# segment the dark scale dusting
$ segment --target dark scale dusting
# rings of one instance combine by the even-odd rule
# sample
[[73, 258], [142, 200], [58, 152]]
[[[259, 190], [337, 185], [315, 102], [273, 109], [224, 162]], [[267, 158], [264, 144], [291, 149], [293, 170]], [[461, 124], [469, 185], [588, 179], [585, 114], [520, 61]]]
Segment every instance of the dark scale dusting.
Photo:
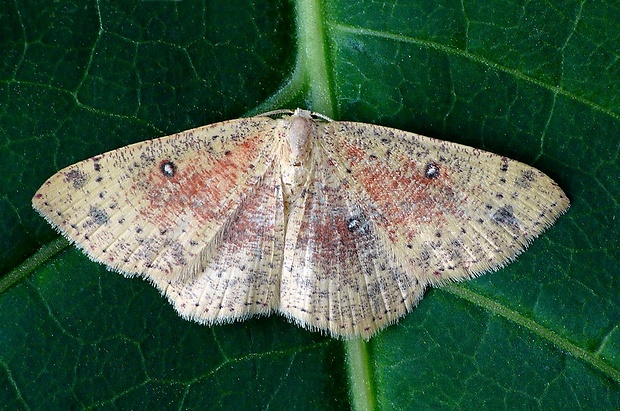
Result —
[[100, 163], [96, 162], [95, 162], [93, 166], [95, 171], [100, 171], [101, 167]]
[[431, 260], [430, 259], [430, 252], [427, 250], [422, 250], [419, 256], [420, 260], [425, 261]]
[[102, 176], [98, 176], [95, 181], [99, 183], [100, 182], [104, 179], [103, 178]]
[[523, 170], [520, 177], [516, 178], [515, 181], [515, 185], [522, 188], [527, 189], [531, 188], [533, 182], [535, 181], [536, 177], [533, 171], [531, 170]]
[[145, 165], [154, 164], [156, 161], [155, 157], [153, 155], [150, 151], [145, 151], [140, 154], [140, 158], [141, 162]]
[[502, 164], [501, 162], [500, 170], [503, 172], [507, 172], [509, 167], [509, 159], [505, 157], [503, 157], [501, 158]]
[[110, 219], [110, 218], [106, 211], [102, 209], [91, 206], [89, 210], [89, 215], [93, 220], [94, 223], [98, 225], [103, 225], [108, 223]]
[[426, 165], [424, 174], [426, 178], [433, 179], [438, 177], [440, 172], [440, 168], [438, 164], [434, 162], [431, 162]]
[[176, 171], [176, 167], [174, 163], [168, 160], [165, 160], [161, 162], [160, 167], [162, 174], [166, 177], [172, 177], [175, 175]]
[[88, 180], [88, 175], [78, 170], [74, 169], [65, 174], [66, 181], [70, 182], [74, 189], [79, 189], [83, 188], [86, 184]]
[[500, 208], [492, 215], [492, 220], [498, 224], [513, 226], [519, 226], [518, 221], [514, 214], [514, 210], [513, 210], [512, 206], [508, 205]]
[[168, 250], [172, 259], [172, 263], [178, 266], [184, 266], [188, 264], [184, 257], [185, 253], [185, 249], [182, 244], [177, 241], [166, 240], [164, 243], [164, 249]]

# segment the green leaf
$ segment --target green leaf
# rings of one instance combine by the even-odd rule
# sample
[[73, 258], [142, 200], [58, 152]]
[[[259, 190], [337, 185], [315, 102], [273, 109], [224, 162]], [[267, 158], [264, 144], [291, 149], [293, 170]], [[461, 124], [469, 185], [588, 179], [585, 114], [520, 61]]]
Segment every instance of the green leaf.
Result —
[[[162, 1], [92, 2], [59, 0], [0, 4], [0, 170], [1, 241], [0, 245], [0, 407], [4, 409], [344, 409], [620, 409], [620, 160], [620, 9], [616, 1], [434, 1], [230, 2]], [[30, 208], [30, 198], [44, 180], [62, 167], [104, 151], [208, 123], [272, 109], [299, 106], [317, 110], [335, 118], [383, 124], [496, 152], [535, 166], [556, 180], [572, 200], [571, 209], [515, 262], [496, 273], [428, 292], [415, 311], [368, 342], [344, 342], [305, 331], [277, 316], [208, 328], [180, 319], [164, 298], [144, 280], [124, 278], [94, 263], [63, 240]]]

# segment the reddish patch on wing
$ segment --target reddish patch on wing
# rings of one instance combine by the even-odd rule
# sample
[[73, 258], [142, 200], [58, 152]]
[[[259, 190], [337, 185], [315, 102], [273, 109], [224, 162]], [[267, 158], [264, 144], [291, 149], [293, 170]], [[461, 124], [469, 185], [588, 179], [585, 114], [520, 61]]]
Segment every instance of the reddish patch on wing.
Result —
[[[185, 159], [178, 161], [167, 159], [175, 164], [174, 176], [166, 175], [162, 172], [159, 162], [155, 164], [151, 172], [147, 175], [146, 192], [147, 206], [140, 210], [141, 214], [159, 227], [167, 227], [174, 225], [178, 216], [186, 213], [189, 208], [198, 223], [222, 218], [221, 212], [229, 205], [226, 200], [234, 190], [244, 190], [239, 184], [247, 178], [243, 175], [249, 172], [251, 164], [261, 152], [257, 149], [263, 142], [260, 136], [254, 136], [243, 140], [238, 146], [221, 153], [215, 161], [207, 161], [200, 157], [200, 153], [196, 153], [196, 158]], [[245, 181], [246, 185], [252, 185], [255, 181]]]
[[253, 187], [251, 192], [240, 202], [234, 214], [221, 237], [222, 241], [221, 245], [226, 251], [216, 253], [221, 258], [226, 258], [232, 254], [250, 250], [254, 252], [256, 258], [270, 258], [261, 252], [263, 248], [262, 244], [268, 244], [272, 246], [276, 240], [274, 234], [276, 223], [277, 209], [283, 210], [282, 197], [277, 195], [279, 182], [275, 175], [275, 170], [271, 169], [266, 174], [261, 182]]
[[[417, 163], [410, 159], [403, 156], [397, 157], [393, 156], [390, 164], [378, 158], [370, 158], [367, 152], [348, 142], [344, 142], [343, 152], [351, 166], [352, 174], [357, 182], [361, 183], [364, 189], [371, 198], [377, 209], [381, 211], [384, 224], [390, 224], [385, 228], [393, 241], [397, 238], [397, 233], [402, 233], [411, 239], [417, 232], [417, 227], [430, 224], [440, 227], [446, 224], [446, 214], [462, 217], [463, 212], [461, 205], [466, 199], [458, 196], [453, 189], [453, 183], [448, 165], [438, 163], [436, 159], [430, 159]], [[430, 179], [426, 174], [427, 163], [441, 164], [439, 174]]]
[[[316, 176], [313, 185], [309, 187], [311, 191], [306, 198], [304, 208], [305, 214], [302, 220], [296, 245], [297, 250], [308, 250], [307, 255], [312, 264], [323, 267], [314, 273], [319, 279], [326, 278], [332, 278], [335, 273], [333, 261], [338, 261], [338, 266], [347, 267], [346, 271], [337, 272], [340, 285], [353, 284], [364, 271], [366, 267], [372, 266], [368, 251], [377, 245], [376, 238], [370, 225], [364, 232], [349, 229], [349, 221], [351, 217], [351, 211], [348, 205], [347, 191], [337, 187], [333, 187], [318, 183], [328, 179], [324, 177]], [[317, 274], [322, 272], [323, 278]], [[328, 170], [329, 173], [336, 170]]]

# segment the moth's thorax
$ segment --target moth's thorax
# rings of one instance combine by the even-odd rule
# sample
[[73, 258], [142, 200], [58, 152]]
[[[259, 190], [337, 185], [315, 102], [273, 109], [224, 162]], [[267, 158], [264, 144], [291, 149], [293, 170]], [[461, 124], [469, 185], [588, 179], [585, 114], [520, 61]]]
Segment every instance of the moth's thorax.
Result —
[[317, 124], [312, 118], [295, 114], [288, 119], [288, 128], [286, 136], [290, 150], [291, 160], [296, 164], [303, 164], [309, 155], [310, 147], [310, 142], [312, 135], [316, 132]]
[[280, 120], [279, 125], [279, 133], [283, 140], [281, 146], [282, 151], [281, 156], [281, 175], [284, 193], [284, 197], [285, 203], [289, 203], [298, 197], [300, 191], [307, 180], [311, 162], [312, 142], [318, 132], [319, 124], [313, 120], [307, 112], [297, 112], [289, 118]]

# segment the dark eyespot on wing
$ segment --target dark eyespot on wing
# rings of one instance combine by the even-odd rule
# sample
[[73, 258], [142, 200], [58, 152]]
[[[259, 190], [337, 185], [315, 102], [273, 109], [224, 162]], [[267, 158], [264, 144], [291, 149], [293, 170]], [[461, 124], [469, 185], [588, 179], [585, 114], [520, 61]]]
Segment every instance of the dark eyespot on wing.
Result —
[[426, 178], [433, 179], [438, 177], [440, 173], [440, 169], [439, 165], [435, 162], [431, 162], [426, 165], [425, 169], [425, 173], [424, 173]]
[[160, 168], [162, 172], [162, 174], [166, 177], [172, 177], [175, 175], [176, 171], [176, 166], [173, 162], [169, 160], [166, 160], [161, 162]]

